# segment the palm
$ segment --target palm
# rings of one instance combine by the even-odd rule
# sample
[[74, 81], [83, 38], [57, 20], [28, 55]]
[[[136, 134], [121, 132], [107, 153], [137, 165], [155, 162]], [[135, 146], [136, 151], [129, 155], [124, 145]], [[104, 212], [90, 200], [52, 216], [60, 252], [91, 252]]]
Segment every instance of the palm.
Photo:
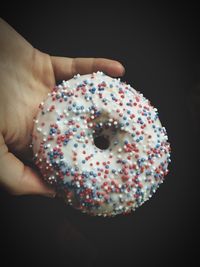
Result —
[[[6, 100], [1, 103], [3, 118], [7, 120], [3, 124], [6, 129], [2, 131], [6, 133], [4, 136], [5, 141], [11, 151], [21, 156], [26, 157], [28, 152], [30, 152], [29, 145], [31, 142], [31, 136], [33, 125], [33, 120], [35, 115], [36, 115], [39, 103], [43, 101], [47, 94], [54, 85], [55, 83], [55, 77], [52, 69], [50, 57], [30, 47], [30, 62], [33, 64], [30, 64], [27, 69], [26, 61], [21, 60], [20, 65], [19, 73], [16, 73], [16, 70], [19, 66], [13, 66], [13, 70], [15, 73], [9, 73], [10, 77], [7, 81], [6, 87], [11, 89], [5, 91], [6, 96]], [[15, 79], [10, 78], [15, 76]], [[26, 75], [19, 75], [22, 73]]]
[[0, 28], [2, 36], [0, 34], [0, 81], [1, 79], [0, 92], [1, 96], [0, 101], [0, 183], [13, 193], [18, 194], [36, 193], [45, 194], [52, 193], [52, 189], [43, 184], [37, 173], [29, 167], [25, 166], [16, 156], [20, 157], [22, 160], [27, 159], [30, 155], [29, 145], [31, 142], [31, 135], [33, 127], [33, 120], [37, 113], [39, 104], [44, 100], [48, 92], [53, 88], [56, 80], [71, 78], [74, 74], [78, 73], [83, 74], [101, 70], [112, 76], [121, 76], [123, 73], [123, 68], [121, 64], [115, 61], [106, 59], [80, 58], [75, 59], [58, 57], [52, 57], [34, 48], [8, 25], [0, 19]]

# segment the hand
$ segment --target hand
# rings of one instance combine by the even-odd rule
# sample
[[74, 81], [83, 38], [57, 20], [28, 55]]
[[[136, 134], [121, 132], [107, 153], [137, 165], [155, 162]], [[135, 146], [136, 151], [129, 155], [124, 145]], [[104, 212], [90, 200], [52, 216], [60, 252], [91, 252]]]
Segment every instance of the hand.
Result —
[[77, 58], [53, 57], [34, 48], [29, 43], [4, 21], [0, 18], [0, 184], [12, 194], [34, 194], [53, 195], [55, 192], [44, 183], [35, 169], [25, 164], [31, 157], [30, 145], [33, 126], [33, 120], [37, 113], [39, 104], [46, 98], [47, 94], [54, 87], [56, 80], [69, 79], [78, 73], [83, 74], [95, 72], [99, 70], [104, 72], [111, 76], [122, 76], [124, 72], [124, 68], [119, 62], [101, 58]]

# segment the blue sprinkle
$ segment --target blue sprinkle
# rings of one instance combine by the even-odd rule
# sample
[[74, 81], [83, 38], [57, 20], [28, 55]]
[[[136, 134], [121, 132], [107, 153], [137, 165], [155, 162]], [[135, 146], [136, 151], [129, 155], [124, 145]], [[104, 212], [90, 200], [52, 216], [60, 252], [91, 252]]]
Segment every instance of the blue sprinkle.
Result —
[[95, 87], [92, 88], [88, 90], [93, 94], [95, 93], [96, 89]]

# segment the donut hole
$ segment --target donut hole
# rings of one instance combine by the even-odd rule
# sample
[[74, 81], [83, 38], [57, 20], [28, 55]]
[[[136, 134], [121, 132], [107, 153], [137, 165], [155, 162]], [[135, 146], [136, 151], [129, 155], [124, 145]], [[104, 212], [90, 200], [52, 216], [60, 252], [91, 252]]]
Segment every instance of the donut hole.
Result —
[[109, 148], [110, 144], [110, 142], [108, 136], [102, 135], [98, 135], [100, 136], [95, 136], [94, 139], [94, 143], [96, 147], [102, 150], [105, 150]]

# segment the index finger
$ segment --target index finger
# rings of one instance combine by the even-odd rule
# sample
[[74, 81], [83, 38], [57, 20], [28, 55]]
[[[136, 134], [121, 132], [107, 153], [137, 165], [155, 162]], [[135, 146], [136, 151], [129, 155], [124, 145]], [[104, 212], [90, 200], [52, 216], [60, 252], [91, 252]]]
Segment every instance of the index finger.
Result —
[[123, 76], [125, 70], [123, 66], [120, 62], [113, 60], [102, 58], [74, 58], [60, 57], [56, 57], [52, 56], [51, 59], [52, 64], [56, 80], [68, 79], [72, 78], [75, 74], [87, 74], [99, 71], [101, 71], [109, 75], [114, 77], [118, 77]]

